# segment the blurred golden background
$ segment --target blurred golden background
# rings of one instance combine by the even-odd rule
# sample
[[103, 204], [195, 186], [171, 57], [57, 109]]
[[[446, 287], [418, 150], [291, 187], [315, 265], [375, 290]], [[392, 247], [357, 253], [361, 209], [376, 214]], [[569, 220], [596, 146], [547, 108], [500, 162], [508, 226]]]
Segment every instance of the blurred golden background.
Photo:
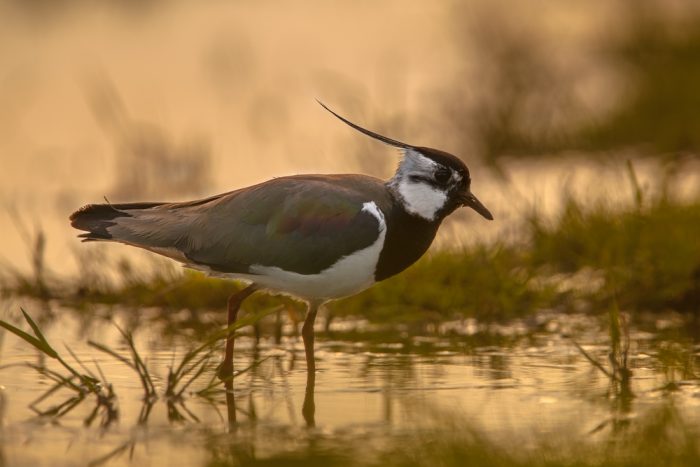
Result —
[[372, 129], [412, 143], [445, 149], [462, 157], [474, 172], [474, 190], [496, 214], [496, 224], [470, 223], [476, 217], [463, 211], [442, 230], [441, 239], [460, 244], [474, 238], [514, 235], [514, 222], [533, 209], [546, 213], [557, 212], [564, 189], [584, 198], [629, 199], [620, 168], [625, 159], [634, 159], [642, 184], [653, 188], [667, 170], [684, 171], [675, 188], [690, 197], [697, 193], [698, 179], [695, 153], [700, 135], [700, 98], [695, 88], [700, 79], [700, 5], [693, 1], [673, 0], [559, 1], [473, 0], [461, 2], [386, 1], [332, 2], [257, 2], [115, 1], [103, 2], [34, 0], [0, 2], [0, 260], [23, 270], [29, 265], [26, 242], [39, 227], [47, 232], [46, 261], [72, 271], [75, 241], [66, 216], [85, 203], [102, 201], [179, 200], [207, 195], [290, 173], [362, 172], [381, 177], [389, 176], [397, 159], [393, 151], [348, 130], [320, 109], [313, 99], [321, 99], [340, 113]]

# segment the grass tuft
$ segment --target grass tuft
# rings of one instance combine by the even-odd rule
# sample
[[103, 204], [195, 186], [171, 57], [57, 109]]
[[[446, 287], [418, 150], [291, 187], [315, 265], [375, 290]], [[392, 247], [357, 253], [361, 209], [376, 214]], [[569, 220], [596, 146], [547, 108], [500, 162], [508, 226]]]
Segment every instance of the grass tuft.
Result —
[[[66, 348], [77, 364], [86, 372], [82, 373], [66, 362], [49, 343], [36, 323], [25, 310], [21, 309], [24, 318], [34, 334], [34, 336], [3, 320], [0, 320], [0, 326], [30, 344], [42, 354], [57, 361], [69, 372], [67, 376], [41, 365], [26, 364], [55, 383], [38, 398], [30, 404], [30, 408], [35, 411], [38, 415], [59, 418], [67, 414], [85, 400], [89, 394], [95, 396], [96, 406], [85, 421], [85, 425], [90, 425], [100, 412], [104, 413], [102, 426], [110, 425], [119, 416], [116, 407], [116, 397], [112, 385], [107, 382], [102, 374], [102, 380], [98, 379], [83, 363], [71, 349]], [[73, 394], [63, 401], [44, 410], [38, 408], [39, 404], [62, 389], [67, 389]]]
[[[66, 376], [43, 365], [25, 364], [55, 383], [29, 406], [39, 415], [60, 418], [85, 401], [88, 395], [94, 395], [97, 403], [84, 422], [89, 426], [100, 412], [105, 412], [103, 426], [117, 419], [116, 398], [112, 385], [108, 383], [99, 366], [95, 364], [99, 377], [83, 363], [73, 351], [67, 347], [68, 352], [83, 371], [82, 373], [68, 363], [49, 343], [38, 325], [25, 310], [21, 309], [24, 318], [34, 334], [29, 333], [1, 319], [0, 326], [34, 347], [42, 354], [57, 361], [69, 372]], [[188, 410], [184, 403], [183, 397], [193, 384], [204, 376], [209, 376], [208, 380], [195, 391], [190, 391], [193, 395], [209, 399], [223, 390], [224, 383], [216, 377], [215, 366], [221, 341], [243, 327], [255, 324], [264, 317], [281, 311], [282, 307], [276, 307], [251, 314], [212, 334], [200, 344], [186, 352], [178, 363], [169, 369], [163, 394], [168, 407], [168, 415], [171, 421], [181, 421], [188, 418], [198, 422], [197, 417]], [[141, 355], [135, 343], [133, 334], [116, 326], [129, 350], [128, 357], [103, 344], [89, 339], [88, 345], [116, 359], [137, 373], [144, 392], [140, 423], [146, 423], [154, 402], [159, 399], [158, 391], [145, 359]], [[38, 409], [38, 405], [58, 393], [62, 389], [68, 389], [72, 395], [46, 410]], [[249, 367], [236, 373], [234, 377], [262, 363], [265, 359], [255, 362]]]

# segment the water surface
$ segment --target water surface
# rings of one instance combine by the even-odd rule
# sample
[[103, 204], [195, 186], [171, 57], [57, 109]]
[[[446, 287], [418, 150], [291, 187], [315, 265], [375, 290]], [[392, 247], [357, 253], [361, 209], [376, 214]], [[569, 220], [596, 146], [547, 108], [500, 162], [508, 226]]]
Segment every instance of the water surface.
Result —
[[[252, 335], [242, 335], [236, 343], [235, 368], [243, 372], [234, 379], [232, 397], [219, 392], [206, 399], [191, 393], [207, 384], [211, 371], [197, 380], [181, 399], [169, 400], [162, 396], [167, 371], [193, 343], [195, 338], [165, 333], [163, 324], [147, 318], [153, 310], [97, 309], [88, 313], [52, 305], [50, 314], [29, 306], [52, 344], [70, 363], [74, 362], [63, 345], [68, 346], [87, 367], [98, 365], [117, 395], [116, 415], [100, 409], [90, 421], [95, 404], [91, 396], [62, 417], [38, 416], [28, 406], [53, 384], [26, 366], [7, 366], [0, 373], [2, 385], [2, 457], [10, 465], [73, 465], [87, 462], [142, 465], [201, 465], [218, 460], [245, 462], [305, 452], [316, 445], [366, 443], [369, 448], [424, 431], [449, 433], [456, 423], [508, 446], [514, 439], [533, 442], [544, 437], [579, 436], [588, 441], [603, 439], [620, 426], [660, 406], [674, 404], [692, 426], [700, 426], [700, 388], [695, 361], [700, 348], [679, 338], [675, 342], [653, 332], [632, 330], [630, 366], [634, 372], [629, 394], [623, 394], [573, 346], [574, 337], [592, 355], [605, 364], [609, 340], [600, 318], [582, 315], [542, 314], [525, 322], [487, 326], [471, 322], [458, 322], [443, 326], [442, 333], [418, 336], [397, 331], [384, 342], [375, 338], [345, 340], [337, 337], [349, 329], [368, 329], [367, 323], [339, 320], [317, 342], [317, 373], [314, 393], [315, 413], [302, 413], [308, 385], [302, 343], [295, 335], [284, 335], [279, 343], [264, 335], [257, 346]], [[144, 315], [134, 331], [137, 347], [145, 360], [161, 398], [145, 403], [139, 377], [123, 363], [87, 345], [88, 338], [103, 343], [128, 356], [128, 351], [113, 323], [127, 327], [135, 312]], [[5, 333], [2, 345], [2, 365], [43, 361], [29, 345]], [[35, 406], [43, 411], [65, 400], [67, 392], [57, 392]], [[668, 328], [673, 322], [659, 322], [659, 328]], [[687, 357], [689, 367], [679, 364]], [[45, 364], [60, 371], [52, 361]]]

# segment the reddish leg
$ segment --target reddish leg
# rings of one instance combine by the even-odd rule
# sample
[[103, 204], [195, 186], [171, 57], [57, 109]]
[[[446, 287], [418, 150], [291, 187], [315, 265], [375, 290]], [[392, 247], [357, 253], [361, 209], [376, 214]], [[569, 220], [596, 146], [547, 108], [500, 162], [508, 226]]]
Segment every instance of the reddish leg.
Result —
[[[230, 296], [228, 300], [228, 326], [230, 326], [236, 321], [238, 312], [243, 301], [258, 289], [255, 284], [251, 284], [242, 290]], [[234, 334], [232, 330], [228, 336], [226, 342], [224, 359], [217, 372], [218, 377], [223, 381], [230, 381], [233, 376], [233, 361], [234, 339]]]
[[315, 381], [314, 331], [314, 323], [319, 305], [312, 302], [309, 306], [308, 312], [302, 328], [302, 336], [304, 344], [307, 367], [307, 381], [305, 395], [302, 410], [302, 414], [308, 426], [312, 427], [315, 426], [315, 403], [314, 399]]

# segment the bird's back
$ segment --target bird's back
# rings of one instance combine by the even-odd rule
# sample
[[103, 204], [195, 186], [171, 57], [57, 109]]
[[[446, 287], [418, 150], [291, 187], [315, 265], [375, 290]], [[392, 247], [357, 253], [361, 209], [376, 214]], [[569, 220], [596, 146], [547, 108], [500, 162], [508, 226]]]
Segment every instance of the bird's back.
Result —
[[252, 186], [204, 199], [181, 203], [145, 203], [88, 205], [71, 216], [72, 226], [89, 232], [81, 236], [86, 240], [116, 241], [147, 249], [192, 265], [204, 266], [216, 272], [229, 273], [249, 273], [251, 265], [271, 265], [302, 274], [314, 274], [329, 267], [342, 257], [369, 246], [378, 237], [378, 220], [363, 209], [363, 203], [372, 202], [383, 212], [390, 212], [392, 203], [391, 197], [382, 181], [365, 175], [299, 175], [278, 178]]

